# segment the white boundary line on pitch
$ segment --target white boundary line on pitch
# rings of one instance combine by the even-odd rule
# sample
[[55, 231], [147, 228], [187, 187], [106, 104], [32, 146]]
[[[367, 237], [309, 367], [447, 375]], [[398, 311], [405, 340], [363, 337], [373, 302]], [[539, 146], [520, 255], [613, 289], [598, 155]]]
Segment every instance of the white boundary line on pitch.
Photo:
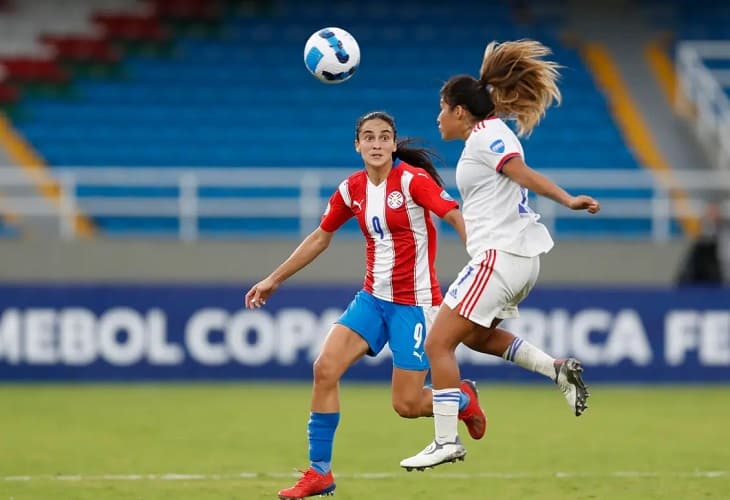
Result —
[[[545, 474], [522, 472], [508, 473], [492, 472], [470, 473], [452, 473], [428, 472], [418, 478], [437, 479], [473, 479], [477, 478], [498, 479], [540, 479], [551, 478], [560, 479], [583, 478], [670, 478], [674, 477], [691, 478], [723, 478], [730, 477], [730, 470], [661, 472], [641, 471], [618, 471], [602, 473], [585, 473], [565, 472], [559, 471]], [[47, 480], [72, 482], [89, 481], [211, 481], [245, 479], [287, 478], [300, 476], [299, 472], [285, 473], [268, 473], [242, 472], [231, 474], [183, 474], [175, 473], [153, 474], [110, 474], [88, 475], [32, 475], [0, 476], [0, 480], [10, 482], [49, 481]], [[335, 476], [339, 478], [364, 479], [393, 479], [406, 476], [404, 471], [399, 473], [389, 472], [355, 473], [340, 473]]]

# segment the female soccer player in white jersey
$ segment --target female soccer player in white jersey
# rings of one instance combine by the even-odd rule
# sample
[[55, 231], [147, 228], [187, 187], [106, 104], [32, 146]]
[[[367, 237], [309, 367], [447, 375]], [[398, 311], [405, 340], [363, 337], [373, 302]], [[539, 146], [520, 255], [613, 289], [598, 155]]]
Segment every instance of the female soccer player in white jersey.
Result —
[[[454, 351], [459, 344], [475, 337], [487, 337], [504, 331], [496, 327], [502, 319], [517, 317], [517, 306], [528, 294], [536, 282], [539, 270], [539, 255], [551, 250], [553, 242], [546, 228], [536, 220], [540, 217], [528, 207], [528, 189], [574, 210], [600, 211], [600, 204], [588, 195], [573, 196], [525, 164], [523, 149], [518, 139], [501, 117], [515, 119], [519, 135], [528, 135], [538, 123], [549, 106], [561, 97], [557, 85], [558, 65], [543, 59], [551, 50], [531, 39], [500, 43], [492, 42], [486, 46], [479, 79], [466, 75], [453, 76], [442, 86], [438, 124], [443, 140], [464, 139], [465, 145], [456, 169], [456, 180], [462, 199], [467, 238], [467, 250], [471, 259], [451, 285], [429, 332], [425, 347], [431, 366], [435, 440], [419, 454], [401, 461], [401, 466], [408, 469], [421, 469], [462, 459], [466, 452], [457, 434], [457, 415], [459, 395], [459, 369]], [[588, 392], [582, 381], [580, 364], [576, 359], [556, 360], [516, 336], [502, 356], [523, 366], [529, 365], [557, 383], [577, 416], [585, 410]]]
[[[320, 224], [279, 267], [266, 278], [252, 287], [245, 298], [247, 307], [260, 307], [282, 282], [310, 263], [328, 247], [335, 231], [351, 218], [356, 217], [366, 241], [367, 269], [363, 288], [331, 329], [314, 364], [314, 377], [310, 419], [308, 425], [310, 467], [294, 486], [280, 491], [278, 496], [283, 499], [303, 498], [332, 492], [335, 487], [331, 464], [334, 434], [339, 420], [338, 382], [346, 370], [363, 355], [376, 355], [388, 343], [393, 354], [392, 405], [402, 417], [432, 416], [430, 388], [423, 388], [429, 362], [423, 353], [426, 332], [437, 307], [443, 300], [435, 269], [436, 235], [430, 211], [449, 222], [465, 239], [463, 219], [456, 203], [441, 186], [442, 182], [427, 150], [407, 147], [407, 142], [397, 142], [394, 119], [384, 112], [373, 112], [362, 117], [356, 125], [355, 146], [366, 166], [343, 181], [331, 197]], [[475, 385], [465, 379], [457, 393], [459, 415], [475, 439], [482, 438], [487, 420], [479, 405]]]

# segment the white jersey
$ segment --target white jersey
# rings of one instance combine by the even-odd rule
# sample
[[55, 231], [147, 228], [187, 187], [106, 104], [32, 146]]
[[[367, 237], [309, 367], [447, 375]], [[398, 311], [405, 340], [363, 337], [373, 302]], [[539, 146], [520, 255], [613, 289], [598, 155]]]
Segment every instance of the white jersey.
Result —
[[553, 241], [545, 226], [538, 222], [539, 216], [528, 207], [528, 191], [500, 171], [508, 159], [518, 156], [524, 157], [524, 151], [517, 137], [500, 118], [489, 118], [476, 124], [466, 142], [456, 169], [456, 181], [462, 200], [462, 212], [466, 227], [468, 254], [474, 258], [489, 249], [502, 250], [519, 256], [532, 257], [548, 252], [553, 247]]

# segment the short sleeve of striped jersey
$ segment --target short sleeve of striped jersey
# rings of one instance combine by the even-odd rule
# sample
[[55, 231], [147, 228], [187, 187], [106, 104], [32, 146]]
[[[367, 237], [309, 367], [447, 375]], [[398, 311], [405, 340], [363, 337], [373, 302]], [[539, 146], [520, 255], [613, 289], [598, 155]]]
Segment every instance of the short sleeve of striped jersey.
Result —
[[521, 149], [518, 139], [511, 133], [503, 133], [492, 131], [488, 129], [482, 131], [481, 142], [479, 149], [485, 163], [497, 171], [501, 173], [503, 166], [509, 159], [522, 156]]
[[346, 204], [338, 188], [331, 196], [321, 220], [320, 228], [328, 232], [333, 232], [340, 228], [342, 225], [354, 215], [351, 209]]
[[459, 207], [459, 204], [450, 196], [448, 192], [437, 184], [428, 174], [419, 172], [413, 178], [410, 184], [410, 193], [416, 203], [421, 206], [435, 213], [437, 216], [442, 217], [451, 210]]

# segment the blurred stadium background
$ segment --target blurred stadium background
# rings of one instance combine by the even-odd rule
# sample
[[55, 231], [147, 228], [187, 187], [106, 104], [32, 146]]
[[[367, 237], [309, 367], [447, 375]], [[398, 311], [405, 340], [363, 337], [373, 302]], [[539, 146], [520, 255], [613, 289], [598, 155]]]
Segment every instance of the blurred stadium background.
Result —
[[[220, 0], [0, 0], [0, 428], [0, 498], [271, 498], [295, 476], [288, 471], [305, 463], [310, 365], [329, 326], [359, 287], [364, 269], [361, 238], [354, 224], [347, 225], [324, 256], [285, 285], [262, 311], [242, 311], [244, 291], [280, 262], [316, 224], [333, 188], [362, 162], [351, 146], [356, 118], [380, 108], [396, 116], [400, 135], [419, 138], [442, 154], [444, 178], [454, 195], [453, 170], [461, 145], [441, 142], [435, 123], [440, 85], [454, 73], [476, 73], [487, 41], [530, 37], [549, 45], [563, 68], [563, 105], [552, 110], [525, 145], [527, 162], [572, 191], [586, 191], [601, 199], [603, 210], [596, 218], [575, 214], [542, 199], [531, 200], [558, 243], [543, 260], [540, 283], [509, 327], [555, 355], [581, 357], [594, 394], [590, 412], [573, 422], [554, 387], [507, 364], [460, 351], [463, 375], [478, 379], [491, 423], [486, 443], [472, 444], [467, 463], [417, 476], [399, 472], [396, 461], [421, 447], [431, 434], [431, 420], [400, 421], [390, 409], [388, 354], [355, 365], [342, 385], [343, 413], [335, 460], [339, 498], [730, 498], [730, 223], [730, 4], [703, 0], [589, 2], [544, 0], [359, 2]], [[302, 62], [303, 43], [314, 30], [340, 25], [358, 38], [363, 58], [355, 77], [343, 85], [325, 86], [309, 76]], [[464, 262], [465, 252], [453, 233], [441, 227], [439, 277], [446, 286]]]

